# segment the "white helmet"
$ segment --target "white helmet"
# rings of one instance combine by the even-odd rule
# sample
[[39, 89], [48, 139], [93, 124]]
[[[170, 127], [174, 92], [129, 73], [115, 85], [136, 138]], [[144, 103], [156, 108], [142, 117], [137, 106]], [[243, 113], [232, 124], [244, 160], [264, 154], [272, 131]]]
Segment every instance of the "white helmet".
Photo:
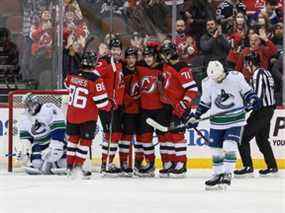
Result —
[[218, 61], [217, 60], [215, 61], [210, 61], [207, 68], [207, 74], [209, 78], [217, 82], [221, 81], [225, 76], [224, 68], [222, 64]]

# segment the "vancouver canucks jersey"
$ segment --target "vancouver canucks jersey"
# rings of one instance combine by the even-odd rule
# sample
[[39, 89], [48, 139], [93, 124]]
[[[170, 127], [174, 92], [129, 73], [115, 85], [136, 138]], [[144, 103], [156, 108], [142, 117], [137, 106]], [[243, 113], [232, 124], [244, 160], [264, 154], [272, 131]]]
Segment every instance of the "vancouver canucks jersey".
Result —
[[49, 143], [51, 139], [63, 142], [64, 144], [65, 126], [65, 118], [61, 110], [55, 104], [51, 103], [46, 103], [41, 106], [40, 111], [34, 116], [29, 115], [26, 111], [22, 114], [22, 118], [20, 122], [20, 139], [26, 139], [30, 141], [32, 145], [32, 154], [36, 155], [38, 152], [38, 154], [49, 146]]
[[[227, 74], [225, 79], [220, 83], [218, 83], [211, 79], [207, 78], [202, 81], [202, 95], [201, 99], [200, 104], [210, 109], [210, 115], [227, 111], [237, 108], [243, 108], [244, 104], [243, 96], [247, 93], [253, 89], [249, 85], [245, 80], [243, 76], [240, 72], [232, 71]], [[245, 121], [245, 110], [241, 109], [224, 115], [216, 116], [211, 117], [210, 121], [212, 129], [223, 129], [240, 126], [244, 126], [246, 122]]]

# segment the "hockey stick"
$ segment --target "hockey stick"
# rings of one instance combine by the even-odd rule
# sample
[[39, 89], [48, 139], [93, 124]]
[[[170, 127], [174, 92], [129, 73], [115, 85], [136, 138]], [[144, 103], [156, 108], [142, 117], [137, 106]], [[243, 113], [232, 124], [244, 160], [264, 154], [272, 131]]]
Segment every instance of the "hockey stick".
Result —
[[[172, 130], [176, 130], [182, 128], [187, 128], [188, 125], [186, 124], [181, 124], [177, 126], [170, 127], [164, 126], [160, 124], [151, 118], [147, 118], [146, 121], [147, 124], [156, 129], [162, 132], [167, 132]], [[225, 115], [225, 114], [241, 110], [245, 109], [244, 105], [243, 107], [236, 108], [226, 111], [214, 114], [194, 121], [193, 123], [197, 123], [201, 121], [207, 120], [213, 117], [214, 116], [218, 116]]]
[[[107, 156], [105, 169], [106, 171], [108, 170], [110, 150], [110, 146], [112, 141], [112, 136], [113, 128], [112, 128], [114, 117], [114, 110], [112, 106], [111, 111], [111, 115], [109, 131], [109, 138], [108, 143]], [[113, 88], [113, 92], [112, 97], [114, 101], [115, 98], [115, 94], [116, 78], [116, 74], [117, 70], [114, 60], [113, 56], [111, 56], [111, 65], [113, 70], [114, 76]]]

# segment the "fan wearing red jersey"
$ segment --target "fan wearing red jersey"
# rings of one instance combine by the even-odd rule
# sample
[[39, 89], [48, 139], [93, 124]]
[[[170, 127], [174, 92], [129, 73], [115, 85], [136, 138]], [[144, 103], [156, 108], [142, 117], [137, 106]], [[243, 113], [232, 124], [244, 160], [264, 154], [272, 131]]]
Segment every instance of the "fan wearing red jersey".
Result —
[[88, 151], [95, 136], [94, 134], [96, 130], [98, 114], [98, 109], [101, 110], [110, 111], [111, 105], [109, 102], [107, 92], [105, 88], [103, 80], [94, 71], [97, 61], [96, 54], [92, 52], [86, 52], [81, 59], [81, 63], [80, 72], [77, 74], [66, 75], [65, 84], [69, 92], [69, 99], [67, 111], [67, 127], [66, 131], [68, 136], [67, 153], [67, 158], [68, 170], [73, 173], [77, 173], [78, 170], [84, 175], [82, 172], [82, 166], [87, 156]]
[[[138, 54], [137, 49], [129, 47], [125, 51], [125, 63], [123, 67], [124, 80], [125, 84], [125, 89], [123, 105], [124, 114], [123, 115], [123, 134], [120, 141], [119, 146], [121, 167], [122, 171], [130, 175], [132, 174], [132, 171], [130, 163], [128, 160], [131, 156], [131, 143], [135, 138], [139, 131], [139, 122], [140, 124], [139, 115], [139, 84], [137, 76], [137, 70], [136, 66]], [[143, 158], [143, 152], [142, 145], [136, 142], [134, 143], [135, 150], [135, 162], [142, 162]], [[135, 163], [135, 169], [137, 168]]]
[[[175, 45], [171, 43], [165, 43], [160, 50], [160, 57], [166, 62], [163, 67], [163, 71], [161, 75], [160, 82], [161, 99], [169, 113], [170, 123], [178, 124], [189, 115], [193, 101], [197, 97], [198, 91], [196, 83], [193, 79], [191, 70], [186, 63], [179, 61], [177, 51]], [[168, 142], [167, 146], [161, 145], [160, 148], [163, 160], [163, 169], [159, 172], [162, 177], [176, 176], [182, 177], [186, 175], [187, 158], [186, 154], [187, 150], [187, 146], [185, 138], [185, 128], [177, 131], [172, 131], [167, 134]]]
[[111, 39], [109, 46], [110, 48], [111, 57], [107, 58], [101, 62], [102, 69], [99, 71], [106, 87], [108, 97], [112, 104], [112, 110], [108, 112], [100, 109], [99, 114], [103, 129], [104, 133], [104, 137], [102, 147], [102, 157], [101, 172], [104, 174], [116, 175], [121, 173], [121, 169], [116, 167], [113, 163], [113, 160], [118, 148], [119, 141], [121, 140], [122, 132], [122, 121], [123, 111], [122, 107], [123, 103], [124, 91], [125, 88], [123, 76], [121, 59], [122, 55], [122, 45], [121, 41], [116, 38]]
[[[137, 75], [139, 80], [140, 88], [140, 134], [136, 136], [137, 144], [142, 146], [144, 155], [144, 159], [146, 162], [146, 166], [142, 166], [142, 162], [136, 162], [136, 164], [139, 169], [135, 174], [139, 176], [154, 176], [155, 166], [155, 155], [154, 150], [153, 139], [154, 129], [146, 124], [146, 118], [150, 117], [164, 124], [165, 116], [162, 103], [160, 100], [160, 95], [157, 84], [160, 73], [162, 67], [159, 63], [158, 54], [156, 47], [149, 46], [145, 46], [143, 51], [144, 65], [138, 67]], [[158, 138], [159, 142], [164, 141], [162, 133], [156, 132], [158, 134]]]

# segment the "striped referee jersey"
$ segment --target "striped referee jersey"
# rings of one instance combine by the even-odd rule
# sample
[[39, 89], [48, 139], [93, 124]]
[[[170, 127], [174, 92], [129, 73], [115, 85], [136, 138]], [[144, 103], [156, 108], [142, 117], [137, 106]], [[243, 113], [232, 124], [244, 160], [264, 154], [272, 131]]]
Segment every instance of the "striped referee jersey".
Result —
[[260, 98], [262, 102], [262, 106], [265, 107], [272, 106], [276, 104], [276, 101], [274, 95], [274, 80], [270, 72], [269, 71], [262, 68], [258, 68], [254, 73], [251, 79], [251, 85], [259, 98]]

